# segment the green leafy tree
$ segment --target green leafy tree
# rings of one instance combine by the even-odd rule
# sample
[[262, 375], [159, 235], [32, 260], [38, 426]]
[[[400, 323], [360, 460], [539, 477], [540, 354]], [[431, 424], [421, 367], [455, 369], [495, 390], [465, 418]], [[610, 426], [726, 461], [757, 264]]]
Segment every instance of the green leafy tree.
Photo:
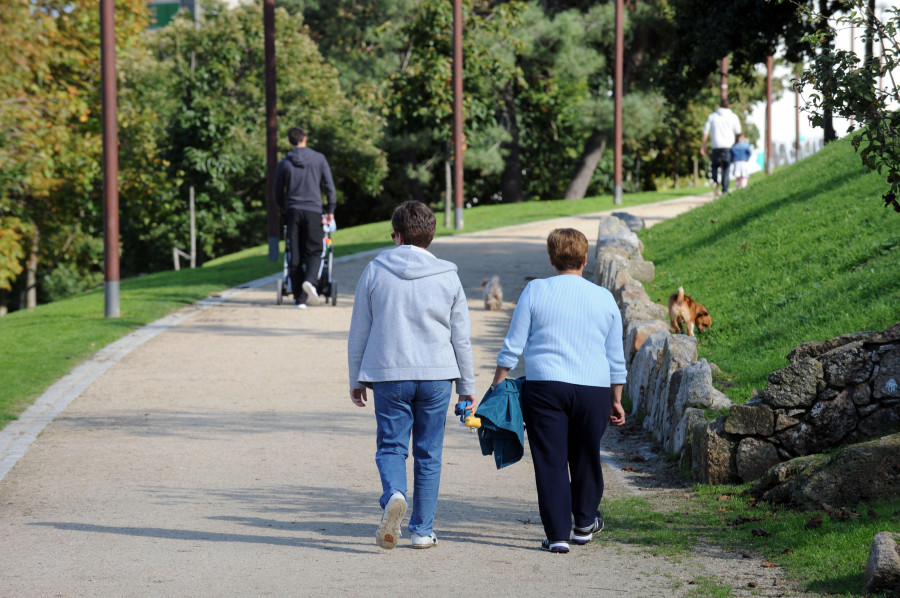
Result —
[[[203, 256], [216, 256], [262, 242], [265, 235], [266, 191], [264, 67], [263, 28], [260, 3], [230, 9], [215, 0], [204, 4], [202, 23], [196, 24], [186, 15], [158, 33], [157, 50], [160, 71], [146, 76], [167, 86], [162, 94], [175, 99], [164, 116], [165, 136], [157, 141], [160, 164], [172, 183], [161, 204], [154, 207], [154, 219], [161, 224], [141, 239], [153, 247], [157, 262], [167, 259], [172, 246], [185, 246], [188, 235], [188, 200], [191, 186], [195, 190], [198, 238]], [[278, 110], [281, 149], [287, 152], [286, 130], [300, 123], [310, 131], [310, 145], [329, 157], [339, 194], [339, 218], [350, 225], [358, 208], [365, 210], [365, 200], [378, 192], [386, 171], [385, 157], [378, 146], [381, 122], [343, 95], [336, 70], [324, 61], [302, 24], [302, 17], [276, 10], [276, 42]]]
[[[23, 306], [35, 306], [40, 294], [48, 296], [48, 279], [70, 276], [81, 282], [73, 286], [83, 288], [98, 281], [97, 251], [91, 240], [101, 233], [101, 153], [99, 11], [96, 2], [77, 0], [62, 2], [37, 0], [6, 3], [0, 13], [0, 40], [7, 58], [0, 62], [0, 220], [16, 223], [0, 251], [5, 265], [20, 259], [20, 250], [25, 249], [25, 279], [17, 279], [13, 288], [25, 297]], [[147, 8], [142, 0], [121, 0], [117, 2], [116, 37], [118, 54], [124, 55], [141, 42], [141, 32], [146, 28]], [[20, 274], [19, 267], [5, 266], [4, 279], [10, 284]]]
[[[874, 14], [867, 0], [846, 0], [840, 4], [844, 13], [836, 19], [839, 24], [852, 25], [865, 32], [870, 58], [862, 59], [854, 52], [834, 48], [830, 42], [834, 32], [829, 28], [821, 30], [806, 39], [820, 50], [809, 67], [803, 71], [798, 83], [801, 89], [808, 85], [814, 91], [808, 95], [807, 111], [811, 112], [813, 125], [822, 126], [831, 113], [852, 120], [856, 129], [852, 129], [851, 143], [857, 151], [864, 166], [884, 176], [890, 187], [882, 197], [886, 205], [900, 213], [900, 203], [897, 196], [900, 186], [900, 117], [894, 107], [898, 99], [898, 85], [894, 74], [900, 63], [900, 10], [894, 7], [887, 10], [883, 19]], [[884, 48], [879, 59], [872, 58], [871, 48], [875, 43]], [[804, 7], [809, 18], [822, 19]]]

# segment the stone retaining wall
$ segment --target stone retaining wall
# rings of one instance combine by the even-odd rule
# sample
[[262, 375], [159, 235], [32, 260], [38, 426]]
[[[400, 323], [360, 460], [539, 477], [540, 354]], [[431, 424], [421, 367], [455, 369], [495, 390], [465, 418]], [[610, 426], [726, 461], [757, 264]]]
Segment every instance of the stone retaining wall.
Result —
[[[812, 454], [849, 442], [880, 436], [900, 429], [900, 323], [882, 332], [863, 332], [799, 346], [788, 355], [790, 365], [769, 375], [766, 391], [756, 391], [748, 403], [736, 406], [712, 385], [712, 371], [715, 366], [697, 358], [697, 339], [671, 331], [666, 308], [653, 303], [640, 282], [653, 280], [655, 266], [642, 258], [643, 247], [635, 232], [640, 225], [612, 216], [600, 220], [595, 259], [595, 282], [612, 291], [623, 316], [625, 353], [628, 375], [625, 392], [632, 401], [632, 414], [644, 414], [643, 426], [702, 483], [718, 484], [757, 480], [772, 466], [796, 457]], [[729, 409], [729, 415], [706, 422], [705, 411]]]

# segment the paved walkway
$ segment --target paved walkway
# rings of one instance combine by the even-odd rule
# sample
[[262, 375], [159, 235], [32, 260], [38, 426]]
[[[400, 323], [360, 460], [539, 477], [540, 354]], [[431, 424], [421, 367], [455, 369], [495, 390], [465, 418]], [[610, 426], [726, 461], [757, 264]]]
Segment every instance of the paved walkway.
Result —
[[[413, 596], [543, 596], [564, 593], [574, 596], [684, 596], [694, 588], [687, 583], [699, 576], [728, 576], [735, 559], [710, 556], [674, 563], [624, 544], [598, 541], [564, 556], [538, 551], [541, 535], [530, 459], [497, 472], [490, 457], [481, 457], [476, 437], [448, 412], [442, 490], [436, 522], [437, 548], [414, 552], [405, 542], [391, 552], [374, 546], [380, 488], [374, 461], [375, 424], [371, 408], [359, 409], [348, 401], [345, 346], [356, 279], [371, 256], [337, 259], [338, 304], [301, 310], [275, 305], [274, 278], [162, 320], [123, 340], [54, 388], [21, 421], [0, 435], [0, 537], [0, 596]], [[514, 304], [528, 277], [551, 275], [545, 251], [545, 235], [556, 226], [572, 226], [596, 237], [596, 214], [438, 240], [431, 248], [437, 256], [457, 262], [469, 299], [479, 394], [486, 389]], [[711, 199], [699, 196], [629, 209], [652, 223]], [[484, 311], [479, 282], [494, 273], [501, 276], [507, 301], [502, 312]], [[611, 466], [606, 473], [607, 497], [618, 498], [634, 494]]]

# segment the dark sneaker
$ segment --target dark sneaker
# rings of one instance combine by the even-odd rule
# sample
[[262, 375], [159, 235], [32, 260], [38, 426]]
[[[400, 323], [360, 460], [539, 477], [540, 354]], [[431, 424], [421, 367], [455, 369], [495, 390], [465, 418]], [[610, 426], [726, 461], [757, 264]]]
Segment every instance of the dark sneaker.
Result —
[[407, 508], [407, 502], [401, 492], [396, 492], [391, 495], [390, 499], [385, 508], [381, 523], [376, 533], [376, 544], [383, 549], [393, 549], [399, 540], [401, 534], [400, 529], [402, 520]]
[[541, 545], [541, 549], [553, 553], [559, 553], [564, 554], [569, 552], [569, 543], [565, 541], [557, 541], [551, 542], [548, 540], [544, 540]]
[[604, 522], [602, 514], [598, 513], [592, 526], [585, 528], [574, 527], [571, 542], [577, 545], [584, 545], [592, 541], [593, 534], [600, 532], [604, 529]]

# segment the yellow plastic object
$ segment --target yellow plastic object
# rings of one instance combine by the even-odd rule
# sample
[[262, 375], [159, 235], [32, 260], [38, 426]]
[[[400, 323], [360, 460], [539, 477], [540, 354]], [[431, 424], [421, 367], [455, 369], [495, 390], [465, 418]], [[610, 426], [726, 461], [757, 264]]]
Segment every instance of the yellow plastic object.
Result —
[[473, 414], [466, 416], [464, 423], [466, 427], [475, 428], [481, 428], [481, 419]]

